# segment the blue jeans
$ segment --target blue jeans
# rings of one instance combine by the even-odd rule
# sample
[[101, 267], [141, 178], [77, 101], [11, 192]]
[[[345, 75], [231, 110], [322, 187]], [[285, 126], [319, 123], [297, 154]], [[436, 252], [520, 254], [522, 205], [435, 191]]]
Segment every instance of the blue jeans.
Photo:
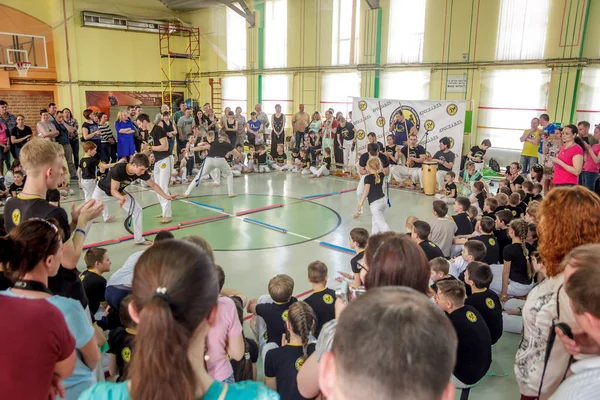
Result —
[[594, 172], [589, 172], [583, 171], [580, 177], [583, 186], [584, 186], [590, 190], [590, 191], [594, 192], [595, 188], [595, 183], [599, 176], [599, 174]]
[[302, 149], [304, 146], [303, 140], [304, 138], [304, 132], [295, 132], [295, 148], [299, 149], [297, 150], [302, 150]]
[[521, 155], [520, 159], [520, 163], [522, 166], [522, 174], [524, 175], [528, 174], [532, 165], [537, 163], [538, 162], [538, 158], [537, 157], [527, 156]]

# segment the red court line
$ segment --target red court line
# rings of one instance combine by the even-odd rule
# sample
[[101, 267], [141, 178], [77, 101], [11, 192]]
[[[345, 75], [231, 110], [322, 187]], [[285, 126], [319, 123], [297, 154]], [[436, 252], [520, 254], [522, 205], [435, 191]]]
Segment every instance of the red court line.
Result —
[[600, 110], [576, 110], [576, 112], [587, 113], [600, 113]]
[[[310, 289], [306, 291], [299, 294], [293, 296], [296, 297], [298, 299], [307, 295], [313, 292], [313, 289]], [[243, 318], [244, 321], [246, 321], [252, 318], [253, 314], [250, 314]]]
[[542, 109], [530, 108], [508, 108], [500, 107], [482, 106], [478, 106], [478, 109], [498, 110], [520, 111], [547, 111], [547, 109], [546, 108]]
[[324, 101], [320, 101], [321, 104], [352, 104], [352, 102], [332, 102]]
[[293, 100], [288, 100], [272, 99], [262, 99], [262, 102], [269, 101], [286, 102], [293, 102]]

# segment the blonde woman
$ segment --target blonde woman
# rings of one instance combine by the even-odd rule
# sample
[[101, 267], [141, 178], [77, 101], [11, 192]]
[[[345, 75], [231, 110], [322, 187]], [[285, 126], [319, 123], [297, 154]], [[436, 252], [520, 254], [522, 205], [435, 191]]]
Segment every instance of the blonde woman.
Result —
[[135, 153], [135, 145], [134, 134], [136, 131], [135, 127], [125, 111], [119, 111], [115, 125], [115, 130], [117, 133], [117, 153], [120, 160], [130, 160]]

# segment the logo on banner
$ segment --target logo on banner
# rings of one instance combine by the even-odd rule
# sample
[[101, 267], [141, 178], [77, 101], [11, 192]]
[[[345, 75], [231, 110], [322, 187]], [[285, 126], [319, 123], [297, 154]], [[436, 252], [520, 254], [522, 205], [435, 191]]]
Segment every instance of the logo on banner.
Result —
[[[405, 119], [410, 120], [418, 131], [420, 130], [421, 122], [418, 112], [413, 108], [409, 106], [403, 105], [393, 111], [390, 116], [389, 124], [392, 125], [394, 121], [396, 115], [400, 112], [404, 115]], [[379, 119], [378, 124], [379, 126]]]
[[367, 102], [363, 100], [358, 103], [359, 110], [361, 111], [365, 111], [367, 107]]
[[446, 113], [447, 111], [448, 115], [453, 116], [457, 113], [458, 109], [458, 106], [455, 104], [449, 104], [446, 109]]
[[454, 146], [455, 142], [453, 138], [452, 137], [448, 137], [448, 138], [450, 142], [449, 150], [450, 148], [451, 150]]
[[377, 120], [377, 126], [382, 127], [385, 125], [385, 118], [383, 117], [378, 117]]
[[365, 137], [365, 131], [361, 129], [357, 131], [357, 139], [359, 140], [363, 140]]
[[435, 128], [435, 124], [434, 121], [430, 120], [426, 120], [424, 126], [427, 131], [431, 131]]

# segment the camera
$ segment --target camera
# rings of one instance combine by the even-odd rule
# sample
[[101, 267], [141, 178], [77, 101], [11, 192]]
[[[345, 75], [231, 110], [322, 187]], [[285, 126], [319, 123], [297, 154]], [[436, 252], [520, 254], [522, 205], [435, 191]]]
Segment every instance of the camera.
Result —
[[[350, 297], [349, 295], [350, 289], [347, 281], [343, 281], [342, 284], [341, 288], [337, 289], [336, 292], [336, 297], [341, 299], [345, 304], [348, 303]], [[354, 298], [358, 297], [362, 295], [366, 292], [366, 290], [364, 286], [360, 286], [354, 290]]]

